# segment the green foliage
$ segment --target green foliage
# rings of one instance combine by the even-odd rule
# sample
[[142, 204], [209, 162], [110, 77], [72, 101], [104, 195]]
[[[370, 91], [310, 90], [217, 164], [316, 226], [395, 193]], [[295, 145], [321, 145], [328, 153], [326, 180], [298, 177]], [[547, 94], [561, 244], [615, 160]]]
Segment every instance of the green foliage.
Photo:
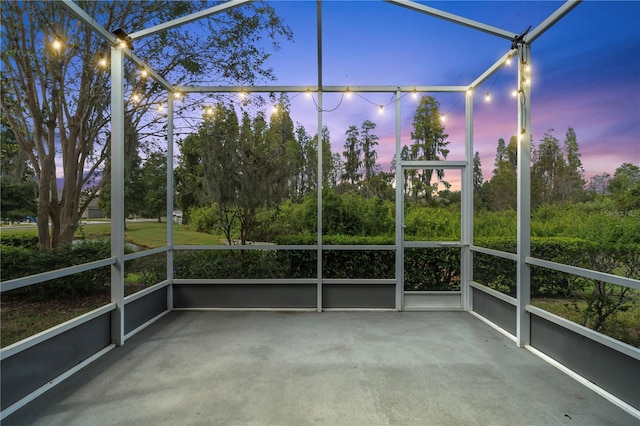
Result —
[[167, 263], [167, 254], [163, 252], [142, 257], [132, 260], [126, 262], [125, 269], [125, 281], [128, 281], [129, 283], [141, 285], [145, 287], [153, 285], [161, 281], [166, 279]]
[[0, 246], [6, 246], [19, 247], [32, 250], [38, 248], [38, 239], [37, 235], [5, 235], [0, 236]]
[[[110, 241], [85, 241], [75, 245], [62, 246], [54, 250], [46, 251], [41, 251], [36, 246], [31, 248], [0, 245], [1, 269], [1, 276], [4, 281], [90, 262], [110, 257]], [[34, 299], [39, 300], [68, 295], [92, 294], [106, 290], [110, 284], [110, 267], [104, 267], [52, 280], [36, 285], [26, 287], [15, 292], [21, 292]]]
[[181, 279], [189, 278], [230, 279], [259, 278], [263, 279], [274, 278], [307, 278], [315, 275], [315, 251], [303, 251], [294, 253], [287, 251], [240, 251], [190, 250], [188, 251], [176, 251], [174, 259], [174, 277]]

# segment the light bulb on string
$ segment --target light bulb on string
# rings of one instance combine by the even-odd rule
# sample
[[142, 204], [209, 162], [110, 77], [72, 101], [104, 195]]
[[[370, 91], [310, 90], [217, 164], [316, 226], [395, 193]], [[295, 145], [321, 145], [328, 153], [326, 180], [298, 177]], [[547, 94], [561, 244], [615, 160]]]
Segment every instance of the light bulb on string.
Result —
[[272, 114], [274, 114], [278, 113], [278, 106], [276, 105], [275, 104], [272, 108]]
[[413, 99], [417, 99], [418, 98], [418, 94], [417, 89], [414, 89], [414, 90], [412, 94]]
[[164, 113], [164, 108], [163, 104], [159, 104], [157, 108], [158, 113]]
[[440, 116], [440, 120], [443, 124], [446, 120], [446, 116], [445, 114], [441, 114]]
[[384, 112], [384, 107], [383, 105], [379, 105], [379, 111], [378, 109], [379, 114], [383, 114]]
[[174, 93], [174, 97], [176, 100], [180, 100], [182, 98], [182, 94], [180, 92], [176, 92]]
[[513, 90], [512, 93], [512, 97], [517, 97], [518, 93], [518, 90]]
[[244, 100], [246, 97], [246, 92], [243, 90], [239, 92], [239, 97]]
[[345, 92], [346, 97], [349, 98], [350, 98], [352, 93], [350, 89], [348, 87]]
[[312, 93], [310, 89], [307, 89], [306, 94], [308, 98], [311, 98], [312, 97]]
[[103, 68], [106, 68], [108, 64], [108, 62], [106, 58], [100, 58], [98, 61], [98, 65]]
[[138, 93], [134, 93], [131, 98], [134, 102], [139, 102], [141, 98], [141, 97]]
[[60, 40], [56, 39], [51, 43], [52, 48], [56, 51], [58, 52], [59, 51], [62, 49], [62, 44]]
[[146, 69], [142, 69], [140, 72], [140, 76], [143, 78], [147, 78], [148, 76], [148, 71]]
[[510, 65], [511, 63], [511, 57], [509, 57], [511, 56], [507, 57], [506, 62], [505, 60], [506, 65]]
[[214, 111], [212, 107], [206, 107], [205, 110], [205, 114], [208, 115], [213, 115], [213, 113]]
[[490, 92], [486, 92], [485, 97], [485, 102], [489, 102], [491, 101], [491, 97]]

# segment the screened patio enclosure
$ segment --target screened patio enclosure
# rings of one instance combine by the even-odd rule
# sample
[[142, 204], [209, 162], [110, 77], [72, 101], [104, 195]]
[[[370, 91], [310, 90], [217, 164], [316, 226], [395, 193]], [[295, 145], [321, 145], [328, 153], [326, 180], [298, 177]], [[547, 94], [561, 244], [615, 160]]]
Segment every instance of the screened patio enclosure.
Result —
[[[531, 102], [530, 65], [535, 62], [535, 42], [581, 3], [569, 0], [538, 24], [521, 32], [510, 31], [411, 1], [387, 0], [388, 7], [403, 7], [432, 20], [441, 20], [502, 40], [507, 48], [496, 58], [488, 58], [489, 67], [473, 80], [461, 85], [327, 85], [323, 79], [323, 1], [317, 0], [314, 25], [317, 33], [315, 80], [306, 85], [244, 86], [174, 85], [134, 53], [130, 46], [147, 37], [242, 6], [249, 0], [233, 0], [172, 21], [136, 31], [119, 38], [91, 18], [72, 0], [62, 1], [67, 11], [113, 46], [110, 53], [111, 95], [111, 257], [100, 261], [2, 282], [2, 293], [96, 268], [111, 268], [111, 302], [77, 318], [2, 349], [2, 415], [3, 419], [109, 352], [159, 320], [162, 324], [178, 311], [294, 311], [307, 312], [346, 311], [392, 311], [397, 312], [456, 311], [480, 321], [512, 340], [517, 347], [526, 348], [640, 420], [640, 349], [574, 323], [531, 304], [531, 275], [534, 267], [640, 290], [639, 280], [540, 259], [531, 255]], [[179, 97], [248, 93], [305, 95], [314, 98], [318, 133], [316, 173], [315, 235], [311, 244], [185, 245], [174, 244], [175, 221], [167, 220], [165, 246], [125, 254], [125, 114], [128, 95], [124, 76], [126, 62], [144, 70], [166, 92], [166, 204], [168, 213], [175, 204], [176, 106]], [[379, 245], [334, 243], [323, 228], [328, 212], [323, 173], [328, 168], [322, 139], [328, 108], [326, 101], [350, 92], [364, 96], [381, 94], [393, 99], [381, 107], [393, 116], [395, 156], [394, 188], [395, 192], [394, 242]], [[507, 61], [516, 62], [513, 132], [517, 137], [517, 246], [514, 253], [480, 246], [474, 237], [474, 101], [480, 95], [477, 88], [499, 74]], [[459, 156], [450, 160], [405, 160], [401, 152], [406, 139], [402, 132], [403, 97], [417, 93], [453, 96], [463, 105], [465, 122]], [[405, 180], [408, 173], [438, 172], [459, 183], [460, 197], [459, 228], [453, 239], [412, 236], [407, 226]], [[259, 278], [241, 278], [222, 276], [181, 276], [176, 259], [190, 252], [229, 252], [274, 253], [282, 259], [301, 259], [308, 271], [297, 275]], [[454, 261], [458, 285], [445, 289], [413, 288], [408, 284], [423, 271], [406, 259], [417, 254], [430, 259], [442, 253]], [[158, 282], [134, 294], [125, 295], [125, 270], [127, 262], [153, 256], [162, 258], [167, 271]], [[479, 258], [509, 263], [517, 289], [515, 296], [500, 292], [474, 280]], [[348, 271], [333, 274], [335, 258], [364, 253], [373, 268], [380, 259], [392, 259], [387, 270], [370, 276], [350, 275]]]

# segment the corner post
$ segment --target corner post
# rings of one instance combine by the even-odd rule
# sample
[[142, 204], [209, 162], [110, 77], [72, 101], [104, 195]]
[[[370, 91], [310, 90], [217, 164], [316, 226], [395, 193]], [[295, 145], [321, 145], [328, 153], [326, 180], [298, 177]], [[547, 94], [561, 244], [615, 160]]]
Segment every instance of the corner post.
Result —
[[462, 192], [463, 196], [462, 203], [462, 218], [461, 222], [462, 226], [461, 233], [462, 240], [461, 257], [461, 276], [462, 306], [464, 310], [469, 311], [473, 309], [472, 293], [470, 283], [473, 279], [473, 255], [470, 248], [473, 243], [474, 190], [473, 173], [473, 163], [474, 159], [473, 142], [473, 91], [468, 89], [465, 93], [465, 152], [466, 166], [463, 172]]
[[517, 133], [518, 137], [517, 152], [517, 330], [517, 343], [520, 348], [530, 344], [530, 317], [526, 309], [531, 297], [530, 267], [527, 263], [527, 259], [530, 255], [531, 239], [530, 241], [531, 178], [530, 174], [531, 166], [531, 96], [530, 73], [530, 45], [522, 43], [518, 45], [518, 82], [519, 86], [518, 93], [518, 126]]
[[400, 158], [402, 141], [401, 138], [401, 93], [399, 89], [396, 93], [396, 139], [395, 156], [396, 160], [395, 171], [396, 191], [395, 195], [396, 199], [396, 208], [395, 212], [396, 216], [395, 231], [396, 237], [395, 241], [396, 245], [395, 267], [396, 285], [395, 307], [397, 311], [401, 311], [403, 306], [404, 286], [404, 245], [403, 241], [404, 237], [403, 198], [403, 171]]
[[173, 244], [174, 225], [173, 220], [174, 194], [173, 154], [174, 142], [173, 138], [174, 126], [173, 116], [174, 114], [174, 96], [168, 96], [167, 129], [167, 181], [166, 185], [167, 191], [166, 198], [167, 220], [167, 233], [166, 237], [167, 253], [167, 263], [166, 278], [169, 282], [167, 289], [167, 310], [173, 310], [173, 289], [174, 269], [173, 265], [174, 261]]
[[116, 261], [111, 267], [111, 302], [116, 304], [116, 308], [111, 315], [111, 340], [120, 347], [124, 342], [124, 227], [125, 223], [124, 206], [124, 81], [123, 47], [113, 46], [111, 50], [111, 77], [112, 81], [111, 90], [111, 255]]

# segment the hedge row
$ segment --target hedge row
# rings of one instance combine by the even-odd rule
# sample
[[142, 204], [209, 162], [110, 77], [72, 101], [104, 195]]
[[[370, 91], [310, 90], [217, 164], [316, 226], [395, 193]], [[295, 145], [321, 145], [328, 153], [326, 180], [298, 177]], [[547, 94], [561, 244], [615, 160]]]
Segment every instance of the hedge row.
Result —
[[[9, 280], [108, 258], [110, 258], [110, 241], [88, 241], [47, 251], [40, 251], [37, 246], [17, 246], [7, 245], [4, 237], [0, 249], [0, 273], [3, 281]], [[15, 291], [25, 294], [35, 299], [43, 299], [61, 296], [72, 296], [82, 294], [92, 294], [108, 289], [110, 282], [110, 267], [100, 268], [48, 281], [38, 285], [32, 285]]]
[[[206, 250], [176, 251], [174, 259], [174, 277], [185, 279], [219, 278], [223, 279], [246, 278], [315, 278], [317, 274], [317, 250], [258, 250], [254, 251]], [[531, 249], [533, 257], [605, 272], [620, 272], [635, 279], [640, 268], [640, 245], [608, 244], [573, 238], [532, 238]], [[35, 247], [17, 247], [6, 245], [0, 247], [2, 281], [110, 257], [109, 241], [92, 241], [42, 253]], [[405, 248], [405, 290], [458, 290], [460, 285], [460, 249], [453, 247], [433, 248]], [[395, 252], [391, 250], [325, 250], [323, 254], [323, 278], [393, 279], [395, 275]], [[46, 282], [42, 285], [28, 287], [23, 290], [35, 297], [49, 297], [53, 295], [69, 295], [101, 291], [108, 287], [110, 280], [110, 267], [105, 267]], [[513, 296], [516, 294], [516, 261], [475, 252], [473, 273], [475, 281]], [[542, 268], [532, 267], [532, 296], [555, 297], [567, 296], [572, 290], [571, 275]], [[369, 237], [323, 236], [323, 245], [394, 245], [394, 237]], [[510, 238], [491, 238], [476, 241], [476, 245], [501, 251], [515, 253], [516, 241]], [[276, 243], [283, 245], [312, 245], [317, 242], [314, 234], [280, 237]], [[142, 273], [151, 268], [150, 262], [127, 262], [127, 270]], [[154, 270], [164, 270], [154, 257]]]

